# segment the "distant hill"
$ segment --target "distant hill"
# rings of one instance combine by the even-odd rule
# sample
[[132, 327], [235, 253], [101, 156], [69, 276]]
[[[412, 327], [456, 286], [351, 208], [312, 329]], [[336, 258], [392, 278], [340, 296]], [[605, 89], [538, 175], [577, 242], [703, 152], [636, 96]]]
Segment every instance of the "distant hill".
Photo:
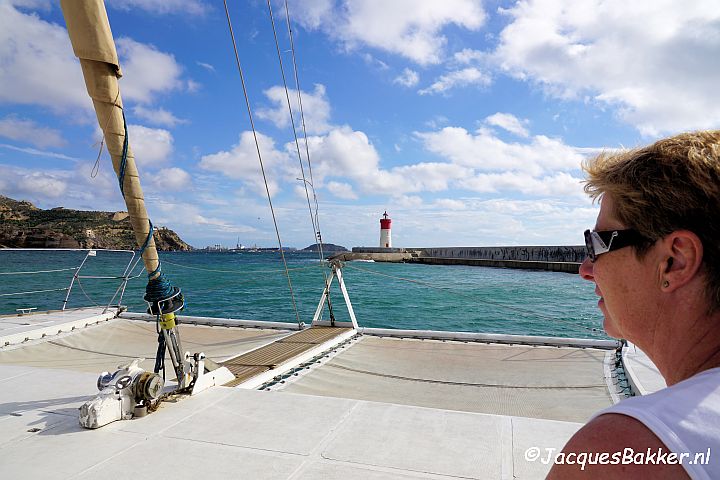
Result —
[[[340, 252], [349, 251], [346, 247], [329, 243], [322, 243], [323, 253], [334, 252]], [[318, 244], [313, 244], [301, 250], [303, 251], [307, 251], [318, 252]]]
[[[59, 207], [48, 210], [39, 209], [28, 201], [19, 201], [0, 195], [0, 247], [35, 248], [79, 248], [138, 249], [133, 232], [126, 212], [79, 211]], [[160, 228], [155, 231], [154, 237], [157, 248], [162, 251], [188, 251], [193, 249], [173, 231], [166, 228]]]

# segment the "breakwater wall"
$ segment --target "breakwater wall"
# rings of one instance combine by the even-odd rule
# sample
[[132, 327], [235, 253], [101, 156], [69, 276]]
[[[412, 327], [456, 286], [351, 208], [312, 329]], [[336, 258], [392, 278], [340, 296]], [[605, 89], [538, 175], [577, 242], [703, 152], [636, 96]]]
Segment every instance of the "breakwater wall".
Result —
[[555, 262], [572, 262], [581, 263], [585, 257], [585, 246], [506, 246], [504, 247], [438, 247], [411, 249], [420, 251], [422, 256], [426, 257], [449, 258], [457, 258], [499, 260], [528, 261]]
[[386, 248], [354, 247], [351, 253], [341, 254], [335, 257], [343, 261], [360, 260], [372, 260], [382, 262], [396, 262], [457, 265], [467, 265], [524, 269], [534, 269], [572, 273], [578, 273], [580, 264], [585, 259], [585, 248], [581, 246], [503, 246], [499, 247], [454, 247]]

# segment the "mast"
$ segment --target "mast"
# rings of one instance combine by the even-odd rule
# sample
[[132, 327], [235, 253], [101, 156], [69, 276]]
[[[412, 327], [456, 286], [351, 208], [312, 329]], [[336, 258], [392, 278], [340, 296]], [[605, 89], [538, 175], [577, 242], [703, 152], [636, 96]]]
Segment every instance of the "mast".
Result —
[[[126, 146], [127, 133], [122, 100], [119, 89], [118, 80], [122, 75], [103, 0], [60, 0], [74, 52], [79, 59], [88, 93], [93, 102], [99, 125], [102, 130], [115, 172], [118, 177], [137, 244], [141, 247], [145, 245], [142, 256], [147, 273], [155, 272], [159, 266], [159, 259], [154, 240], [150, 234], [151, 224], [145, 207], [144, 198], [133, 153], [128, 141]], [[123, 162], [123, 151], [126, 157]], [[158, 271], [154, 277], [160, 276]]]
[[127, 209], [133, 230], [148, 276], [145, 298], [149, 305], [148, 312], [157, 315], [161, 329], [155, 367], [155, 374], [164, 366], [164, 356], [167, 344], [178, 380], [184, 379], [182, 350], [174, 312], [183, 308], [184, 300], [179, 288], [172, 286], [162, 273], [153, 234], [153, 227], [147, 212], [133, 153], [129, 143], [126, 121], [118, 81], [122, 74], [104, 3], [102, 0], [61, 0], [61, 6], [74, 52], [79, 59], [88, 93], [92, 100], [98, 121], [104, 137]]

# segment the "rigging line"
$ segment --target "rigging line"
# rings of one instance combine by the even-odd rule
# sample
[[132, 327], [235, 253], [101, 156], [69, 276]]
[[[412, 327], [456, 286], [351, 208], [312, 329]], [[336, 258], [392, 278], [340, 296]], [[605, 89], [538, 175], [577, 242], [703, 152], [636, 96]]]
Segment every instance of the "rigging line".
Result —
[[227, 3], [227, 0], [223, 0], [227, 20], [236, 61], [237, 66], [240, 77], [249, 119], [252, 130], [258, 157], [273, 221], [274, 226], [287, 279], [292, 303], [298, 325], [302, 324], [299, 316], [289, 272], [283, 249], [279, 231], [273, 207], [265, 172], [256, 131], [253, 118], [243, 72], [241, 66], [236, 42]]
[[66, 291], [69, 289], [66, 287], [64, 288], [51, 289], [43, 290], [39, 290], [22, 292], [12, 293], [8, 293], [0, 294], [0, 296], [13, 296], [29, 294], [40, 293], [59, 291]]
[[313, 235], [318, 246], [318, 252], [320, 256], [320, 262], [323, 259], [322, 250], [318, 236], [319, 228], [316, 224], [313, 214], [308, 188], [308, 182], [306, 178], [295, 124], [293, 112], [290, 100], [286, 78], [275, 25], [271, 4], [271, 0], [267, 0], [267, 4], [271, 22], [273, 34], [275, 42], [280, 71], [283, 82], [287, 104], [290, 116], [291, 124], [298, 158], [300, 165], [301, 171], [311, 222], [313, 229]]
[[[295, 140], [301, 167], [310, 214], [313, 225], [320, 262], [324, 260], [323, 244], [319, 218], [319, 208], [312, 170], [302, 98], [298, 72], [288, 5], [287, 0], [284, 2], [286, 17], [286, 22], [292, 55], [292, 61], [297, 98], [299, 107], [305, 147], [306, 156], [310, 178], [310, 186], [312, 191], [315, 208], [314, 217], [307, 189], [307, 182], [304, 175], [303, 165], [291, 108], [289, 99], [287, 86], [280, 56], [279, 47], [277, 43], [277, 37], [275, 34], [276, 45], [278, 52], [286, 95], [288, 102]], [[332, 325], [334, 325], [334, 317], [332, 305], [330, 298], [329, 281], [327, 273], [323, 269], [323, 275], [327, 291], [327, 304]], [[272, 11], [270, 7], [270, 0], [268, 0], [268, 6], [270, 10], [272, 21]], [[324, 311], [324, 304], [319, 317], [322, 318]], [[273, 32], [275, 33], [274, 20], [273, 22]]]
[[303, 131], [304, 141], [310, 178], [310, 184], [315, 205], [315, 222], [319, 239], [319, 247], [321, 256], [323, 256], [319, 219], [319, 210], [317, 197], [315, 189], [312, 168], [310, 158], [304, 113], [298, 75], [294, 43], [287, 0], [285, 0], [286, 21], [292, 54], [292, 59], [295, 83], [301, 119], [301, 124]]
[[133, 277], [134, 272], [139, 263], [142, 261], [142, 255], [139, 255], [135, 260], [134, 264], [132, 266], [127, 273], [127, 277], [130, 278], [136, 278], [140, 276], [145, 269], [144, 263], [140, 269], [140, 273], [136, 275], [138, 276]]
[[77, 270], [79, 267], [68, 268], [51, 270], [32, 271], [10, 272], [0, 272], [0, 275], [15, 275], [34, 274], [49, 273], [66, 271]]
[[80, 280], [80, 277], [77, 277], [77, 281], [79, 288], [80, 286], [81, 291], [83, 294], [87, 299], [89, 301], [95, 305], [96, 306], [101, 306], [91, 298], [89, 296], [86, 292]]
[[460, 292], [451, 288], [437, 286], [430, 283], [404, 277], [396, 276], [370, 270], [350, 265], [346, 265], [349, 268], [377, 275], [417, 284], [445, 292], [452, 293], [456, 295], [472, 298], [478, 302], [502, 308], [532, 317], [532, 316], [554, 321], [564, 323], [591, 331], [598, 332], [602, 331], [596, 328], [588, 327], [582, 325], [574, 322], [543, 314], [536, 312], [532, 312], [505, 304], [500, 302], [495, 302], [484, 299], [480, 299], [473, 295]]
[[[252, 271], [245, 272], [241, 271], [233, 270], [225, 270], [209, 269], [198, 267], [189, 266], [176, 263], [165, 260], [164, 263], [176, 266], [182, 268], [205, 271], [209, 272], [222, 273], [227, 273], [245, 275], [266, 274], [277, 273], [281, 273], [285, 271], [281, 269], [272, 269]], [[305, 267], [289, 268], [288, 271], [294, 271], [318, 268], [322, 266], [314, 265]]]
[[[108, 126], [111, 119], [111, 109], [108, 113], [105, 125], [102, 129], [102, 133], [103, 132], [97, 157], [95, 162], [91, 171], [91, 178], [95, 178], [99, 172], [100, 161], [103, 149], [105, 142], [105, 132]], [[117, 102], [120, 94], [120, 90], [118, 89], [115, 99], [113, 101], [113, 105], [118, 107]]]

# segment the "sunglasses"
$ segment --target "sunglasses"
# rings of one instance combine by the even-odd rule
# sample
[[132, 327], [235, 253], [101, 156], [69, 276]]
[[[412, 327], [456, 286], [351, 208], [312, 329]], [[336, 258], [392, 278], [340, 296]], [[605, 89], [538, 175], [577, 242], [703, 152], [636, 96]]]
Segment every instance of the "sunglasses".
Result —
[[595, 262], [599, 255], [615, 250], [626, 247], [640, 244], [647, 240], [646, 238], [633, 229], [600, 231], [592, 231], [588, 229], [584, 232], [586, 253], [591, 262]]

